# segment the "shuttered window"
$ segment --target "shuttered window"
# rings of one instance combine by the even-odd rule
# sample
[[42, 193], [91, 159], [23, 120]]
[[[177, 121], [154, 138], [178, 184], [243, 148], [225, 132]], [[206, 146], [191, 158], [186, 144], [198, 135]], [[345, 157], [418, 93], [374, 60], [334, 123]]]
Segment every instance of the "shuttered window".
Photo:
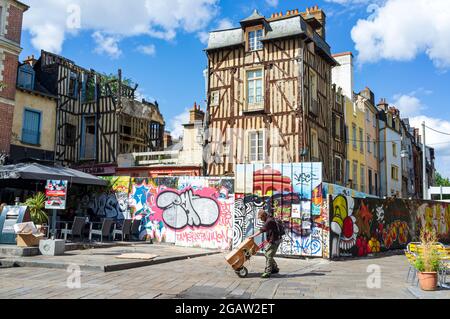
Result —
[[40, 145], [40, 139], [41, 113], [36, 111], [26, 110], [24, 112], [23, 124], [22, 135], [22, 142], [27, 144]]
[[31, 90], [35, 89], [34, 88], [35, 71], [28, 65], [24, 65], [19, 68], [18, 72], [18, 76], [17, 83], [19, 87], [25, 88]]

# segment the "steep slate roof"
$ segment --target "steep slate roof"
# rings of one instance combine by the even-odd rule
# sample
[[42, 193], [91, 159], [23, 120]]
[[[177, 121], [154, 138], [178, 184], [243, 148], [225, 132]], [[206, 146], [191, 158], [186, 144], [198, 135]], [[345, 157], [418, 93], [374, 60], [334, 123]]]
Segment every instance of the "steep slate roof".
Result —
[[[296, 15], [291, 17], [283, 19], [271, 21], [267, 21], [266, 26], [266, 33], [262, 40], [263, 41], [267, 41], [294, 36], [299, 36], [301, 35], [308, 36], [307, 22], [299, 15]], [[210, 34], [208, 45], [206, 51], [245, 44], [244, 33], [243, 28], [234, 28], [236, 29], [220, 30], [212, 32]], [[309, 35], [319, 48], [332, 63], [337, 63], [332, 56], [330, 47], [324, 39], [314, 31], [313, 33]], [[241, 21], [250, 21], [258, 19], [259, 15], [254, 13], [252, 16]]]
[[260, 20], [264, 20], [266, 18], [260, 14], [257, 10], [254, 10], [251, 16], [248, 17], [242, 20], [241, 19], [241, 24], [248, 22], [256, 21]]

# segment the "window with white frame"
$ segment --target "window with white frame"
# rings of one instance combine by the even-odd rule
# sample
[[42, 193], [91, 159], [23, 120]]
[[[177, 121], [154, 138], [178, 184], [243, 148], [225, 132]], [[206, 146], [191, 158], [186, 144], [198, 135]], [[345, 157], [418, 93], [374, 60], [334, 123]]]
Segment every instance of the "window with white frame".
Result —
[[391, 176], [392, 180], [398, 181], [399, 179], [399, 168], [397, 166], [393, 165], [392, 164], [391, 171]]
[[255, 51], [264, 49], [263, 48], [263, 44], [261, 41], [261, 40], [263, 36], [263, 29], [261, 29], [257, 30], [248, 32], [248, 37], [249, 47], [250, 51]]
[[342, 136], [342, 119], [340, 116], [336, 115], [333, 114], [333, 123], [334, 137], [339, 140], [341, 140]]
[[397, 157], [397, 145], [394, 141], [392, 144], [392, 148], [393, 156], [396, 157]]
[[211, 94], [211, 106], [217, 106], [219, 105], [220, 97], [220, 92], [218, 91], [213, 91]]
[[311, 130], [311, 154], [312, 158], [317, 159], [319, 159], [319, 149], [318, 134], [316, 130], [312, 129]]
[[253, 70], [247, 71], [247, 102], [250, 109], [251, 109], [251, 106], [261, 106], [263, 103], [263, 69]]
[[358, 163], [357, 161], [353, 161], [353, 175], [352, 173], [353, 179], [353, 186], [356, 190], [358, 187]]
[[261, 162], [265, 160], [264, 151], [265, 153], [264, 140], [264, 132], [262, 131], [252, 131], [254, 132], [249, 132], [249, 156], [250, 162]]

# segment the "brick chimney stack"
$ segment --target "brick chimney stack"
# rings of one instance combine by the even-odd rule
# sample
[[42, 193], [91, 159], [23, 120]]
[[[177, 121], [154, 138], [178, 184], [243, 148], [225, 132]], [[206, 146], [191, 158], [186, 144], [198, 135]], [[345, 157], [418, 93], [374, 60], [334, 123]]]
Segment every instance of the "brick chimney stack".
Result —
[[318, 5], [315, 6], [310, 8], [306, 8], [306, 12], [302, 12], [301, 14], [303, 18], [307, 20], [309, 18], [308, 17], [312, 16], [319, 22], [320, 26], [314, 29], [323, 39], [326, 39], [326, 16], [323, 10], [318, 7]]
[[190, 124], [195, 124], [195, 123], [200, 121], [203, 122], [205, 114], [200, 108], [200, 106], [195, 103], [193, 108], [190, 112]]
[[389, 104], [387, 103], [385, 98], [382, 98], [378, 104], [377, 107], [381, 110], [385, 111], [386, 113], [388, 110], [388, 108]]
[[34, 55], [30, 55], [32, 56], [29, 56], [22, 62], [28, 64], [33, 67], [34, 67], [34, 66], [37, 61], [38, 60], [36, 60]]

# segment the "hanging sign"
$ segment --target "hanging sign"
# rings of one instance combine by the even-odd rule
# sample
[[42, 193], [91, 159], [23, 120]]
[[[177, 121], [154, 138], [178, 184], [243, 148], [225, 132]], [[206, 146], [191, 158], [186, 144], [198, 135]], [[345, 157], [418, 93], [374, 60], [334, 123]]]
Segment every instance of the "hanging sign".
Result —
[[62, 210], [66, 209], [66, 205], [67, 191], [68, 182], [59, 180], [48, 180], [46, 186], [46, 198], [47, 196], [45, 208], [48, 209], [58, 210]]

